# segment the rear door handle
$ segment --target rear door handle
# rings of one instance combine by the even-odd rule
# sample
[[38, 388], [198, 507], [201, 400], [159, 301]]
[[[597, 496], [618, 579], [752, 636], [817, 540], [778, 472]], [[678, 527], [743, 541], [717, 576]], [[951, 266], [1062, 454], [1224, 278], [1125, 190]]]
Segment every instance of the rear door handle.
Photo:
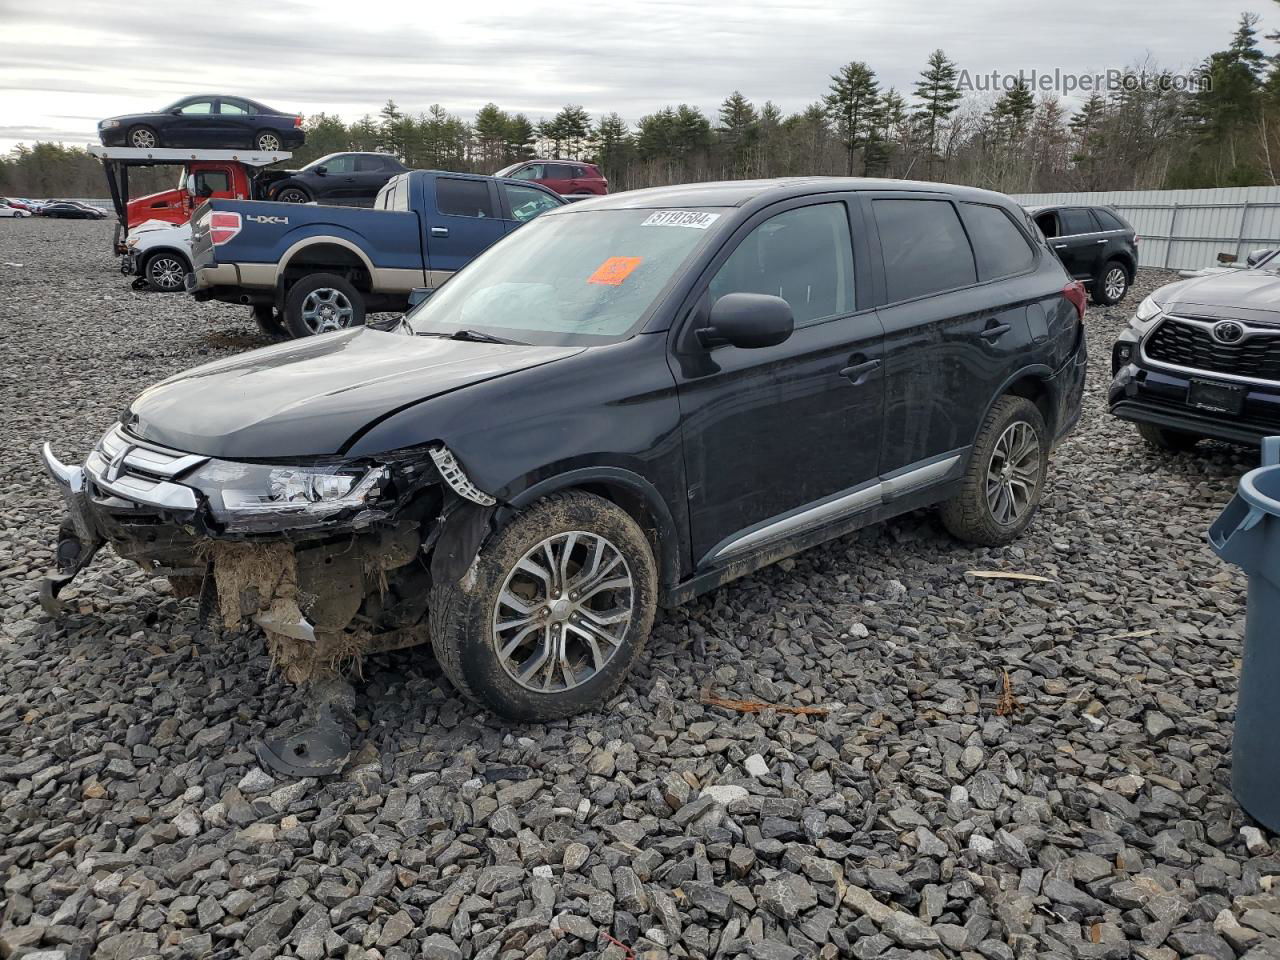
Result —
[[447, 227], [433, 226], [430, 230], [430, 234], [433, 236], [442, 237], [446, 237], [449, 235], [449, 231]]
[[1002, 323], [989, 326], [980, 332], [980, 336], [985, 339], [992, 340], [999, 338], [1012, 329], [1011, 325], [1007, 323]]
[[850, 380], [854, 386], [860, 385], [866, 381], [870, 375], [876, 371], [881, 365], [882, 360], [874, 359], [846, 367], [840, 371], [840, 375]]

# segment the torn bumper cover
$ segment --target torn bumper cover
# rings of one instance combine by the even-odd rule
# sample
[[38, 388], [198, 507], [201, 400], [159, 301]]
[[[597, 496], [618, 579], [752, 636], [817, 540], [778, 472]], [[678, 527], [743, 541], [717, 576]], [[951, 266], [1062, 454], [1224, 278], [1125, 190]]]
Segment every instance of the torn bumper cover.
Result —
[[130, 435], [119, 423], [106, 434], [80, 467], [59, 462], [49, 443], [42, 448], [43, 463], [64, 497], [68, 515], [59, 532], [56, 567], [42, 583], [41, 602], [52, 615], [59, 613], [58, 595], [105, 543], [152, 575], [169, 577], [177, 593], [202, 595], [202, 608], [216, 609], [228, 629], [250, 620], [265, 630], [273, 658], [290, 680], [300, 683], [357, 662], [364, 652], [425, 641], [425, 606], [433, 575], [469, 563], [487, 529], [496, 499], [475, 487], [442, 443], [367, 459], [320, 458], [281, 464], [227, 461], [165, 448]]

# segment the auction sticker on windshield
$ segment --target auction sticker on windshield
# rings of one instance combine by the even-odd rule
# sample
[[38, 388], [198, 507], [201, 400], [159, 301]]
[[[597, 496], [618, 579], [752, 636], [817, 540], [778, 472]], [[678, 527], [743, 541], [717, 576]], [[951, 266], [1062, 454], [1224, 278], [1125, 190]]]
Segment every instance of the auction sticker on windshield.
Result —
[[682, 227], [698, 229], [706, 229], [718, 219], [721, 215], [717, 213], [710, 213], [695, 211], [667, 210], [655, 212], [642, 222], [641, 226], [663, 226]]
[[604, 261], [596, 271], [587, 279], [587, 283], [619, 286], [634, 271], [642, 261], [642, 257], [611, 257]]

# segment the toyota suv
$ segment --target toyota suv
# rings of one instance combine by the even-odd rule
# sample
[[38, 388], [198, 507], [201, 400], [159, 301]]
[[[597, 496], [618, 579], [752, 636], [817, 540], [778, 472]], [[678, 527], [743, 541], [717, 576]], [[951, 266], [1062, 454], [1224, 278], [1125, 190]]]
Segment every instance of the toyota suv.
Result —
[[1144, 299], [1112, 348], [1113, 381], [1108, 392], [1111, 413], [1136, 424], [1140, 435], [1149, 443], [1164, 450], [1187, 450], [1204, 438], [1257, 445], [1263, 437], [1280, 433], [1280, 251], [1262, 251], [1250, 257], [1250, 269], [1224, 271], [1167, 284]]
[[42, 455], [69, 508], [42, 597], [47, 606], [105, 542], [232, 624], [251, 620], [264, 630], [274, 659], [292, 681], [317, 681], [369, 651], [429, 641], [445, 674], [466, 697], [510, 719], [556, 719], [598, 703], [616, 691], [641, 653], [658, 605], [676, 605], [797, 551], [904, 512], [936, 505], [946, 529], [970, 544], [1007, 545], [1032, 522], [1045, 487], [1050, 451], [1078, 420], [1085, 373], [1084, 290], [1070, 279], [1020, 208], [998, 193], [929, 183], [817, 178], [678, 186], [636, 191], [553, 209], [496, 243], [389, 329], [355, 328], [223, 359], [161, 381], [140, 394], [79, 466], [60, 462], [47, 444]]

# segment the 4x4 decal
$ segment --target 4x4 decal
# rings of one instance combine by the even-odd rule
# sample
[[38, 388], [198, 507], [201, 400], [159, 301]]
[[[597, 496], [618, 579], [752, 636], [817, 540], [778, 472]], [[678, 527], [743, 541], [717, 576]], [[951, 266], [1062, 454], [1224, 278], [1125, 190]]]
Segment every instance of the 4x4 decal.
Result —
[[288, 217], [275, 216], [269, 215], [255, 215], [251, 214], [245, 216], [245, 219], [251, 222], [263, 224], [269, 224], [288, 225], [289, 221]]

